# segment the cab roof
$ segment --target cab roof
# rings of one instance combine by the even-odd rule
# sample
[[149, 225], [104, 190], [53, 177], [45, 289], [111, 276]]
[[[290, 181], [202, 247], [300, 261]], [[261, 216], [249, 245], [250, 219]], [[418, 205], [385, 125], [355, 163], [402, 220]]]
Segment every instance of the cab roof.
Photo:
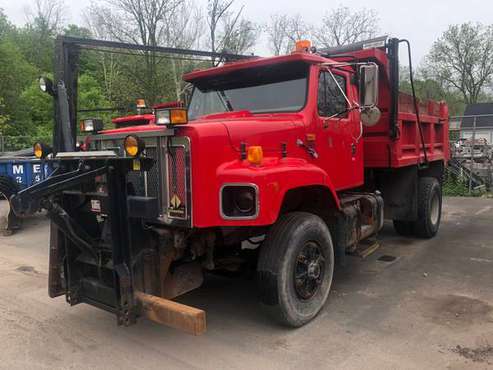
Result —
[[297, 52], [289, 55], [270, 57], [261, 57], [249, 59], [231, 63], [218, 67], [214, 67], [206, 69], [193, 71], [184, 75], [183, 79], [188, 82], [191, 82], [195, 80], [230, 73], [242, 69], [248, 68], [261, 67], [276, 64], [295, 62], [304, 62], [312, 64], [325, 63], [332, 61], [317, 54], [313, 54], [304, 52]]

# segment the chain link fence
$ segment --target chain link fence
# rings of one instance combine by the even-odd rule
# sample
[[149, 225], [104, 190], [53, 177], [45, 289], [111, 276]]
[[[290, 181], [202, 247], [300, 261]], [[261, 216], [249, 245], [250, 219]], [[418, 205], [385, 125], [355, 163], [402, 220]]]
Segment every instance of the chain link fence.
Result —
[[493, 192], [493, 114], [485, 114], [483, 115], [456, 116], [450, 118], [450, 131], [451, 159], [448, 166], [444, 185], [444, 193], [448, 195], [468, 196], [489, 193]]

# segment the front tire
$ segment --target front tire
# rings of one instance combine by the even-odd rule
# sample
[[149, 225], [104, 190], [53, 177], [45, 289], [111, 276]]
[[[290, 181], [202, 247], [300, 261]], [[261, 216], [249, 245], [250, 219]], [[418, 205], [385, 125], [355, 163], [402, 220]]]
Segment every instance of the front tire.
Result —
[[272, 228], [261, 248], [259, 258], [257, 270], [257, 281], [262, 301], [272, 307], [278, 320], [285, 325], [293, 327], [299, 327], [307, 323], [315, 317], [324, 305], [329, 294], [333, 276], [334, 264], [334, 251], [329, 229], [322, 219], [313, 214], [301, 212], [294, 212], [282, 216]]

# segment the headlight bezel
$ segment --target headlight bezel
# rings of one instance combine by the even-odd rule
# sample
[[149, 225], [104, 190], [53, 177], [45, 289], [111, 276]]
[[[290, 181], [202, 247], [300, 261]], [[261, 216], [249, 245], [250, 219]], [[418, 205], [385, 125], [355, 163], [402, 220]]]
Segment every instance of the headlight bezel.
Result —
[[155, 121], [156, 125], [161, 125], [166, 126], [164, 125], [173, 126], [184, 125], [188, 123], [188, 113], [187, 109], [183, 108], [167, 108], [163, 109], [155, 109]]
[[52, 153], [52, 148], [48, 145], [42, 142], [35, 142], [33, 145], [33, 152], [34, 156], [38, 159], [43, 159], [47, 157], [48, 155]]
[[[136, 158], [137, 157], [144, 152], [146, 147], [145, 145], [145, 141], [138, 136], [134, 134], [129, 134], [131, 135], [126, 136], [123, 142], [123, 147], [126, 154], [130, 157]], [[135, 149], [135, 151], [129, 149], [130, 147]], [[132, 143], [129, 142], [133, 140], [134, 142]]]
[[[227, 183], [222, 185], [219, 194], [219, 203], [221, 217], [226, 220], [250, 220], [255, 219], [258, 217], [260, 210], [260, 206], [259, 187], [253, 183]], [[243, 192], [248, 192], [251, 201], [251, 205], [248, 209], [239, 207], [238, 198]]]
[[82, 119], [80, 122], [80, 132], [85, 133], [96, 133], [104, 129], [104, 124], [102, 120], [98, 118], [88, 118], [86, 119]]

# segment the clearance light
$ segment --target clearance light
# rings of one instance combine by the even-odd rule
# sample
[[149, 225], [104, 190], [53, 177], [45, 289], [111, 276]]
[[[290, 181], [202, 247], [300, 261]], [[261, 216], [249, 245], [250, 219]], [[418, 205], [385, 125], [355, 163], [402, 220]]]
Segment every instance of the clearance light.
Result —
[[102, 130], [104, 126], [103, 121], [100, 119], [86, 119], [80, 121], [80, 131], [83, 132], [97, 132]]
[[134, 135], [130, 135], [125, 138], [124, 143], [124, 149], [127, 155], [133, 157], [135, 157], [142, 153], [145, 149], [145, 145], [144, 141], [140, 138]]
[[247, 154], [247, 161], [255, 165], [260, 165], [263, 159], [263, 151], [261, 146], [250, 146], [252, 147], [248, 147]]
[[182, 125], [188, 123], [188, 117], [187, 110], [182, 108], [173, 108], [171, 109], [160, 109], [155, 111], [156, 119], [156, 124], [161, 125]]
[[295, 42], [295, 52], [308, 52], [310, 49], [312, 45], [311, 41], [309, 40], [300, 40]]
[[52, 153], [52, 148], [47, 145], [40, 142], [36, 142], [33, 147], [34, 155], [36, 158], [41, 159], [45, 158], [47, 156], [51, 153]]
[[137, 99], [136, 102], [136, 108], [141, 109], [146, 108], [147, 106], [145, 100], [146, 99]]

